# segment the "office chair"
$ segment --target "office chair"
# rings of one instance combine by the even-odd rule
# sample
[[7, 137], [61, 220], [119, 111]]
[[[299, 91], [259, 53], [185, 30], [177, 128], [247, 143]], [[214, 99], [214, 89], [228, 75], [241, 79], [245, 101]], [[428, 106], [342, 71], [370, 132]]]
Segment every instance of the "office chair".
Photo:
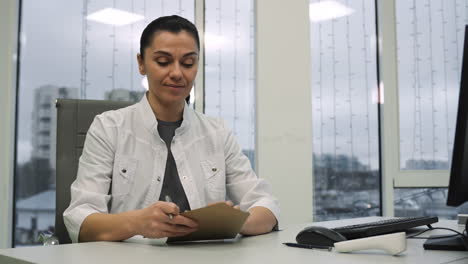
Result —
[[76, 176], [78, 168], [79, 157], [81, 156], [87, 131], [96, 115], [109, 110], [113, 110], [125, 107], [131, 105], [131, 102], [96, 100], [57, 99], [56, 103], [57, 113], [57, 130], [56, 153], [56, 201], [55, 224], [55, 231], [54, 235], [58, 238], [60, 244], [72, 243], [64, 224], [63, 215], [64, 210], [69, 206], [71, 198], [70, 195], [70, 187]]

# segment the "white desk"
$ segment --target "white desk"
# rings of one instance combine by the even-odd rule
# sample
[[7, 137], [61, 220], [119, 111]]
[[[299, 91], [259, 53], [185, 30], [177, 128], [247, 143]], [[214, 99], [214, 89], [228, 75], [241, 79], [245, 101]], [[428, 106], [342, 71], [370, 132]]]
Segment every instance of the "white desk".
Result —
[[[371, 217], [342, 221], [333, 221], [310, 224], [293, 225], [285, 228], [281, 231], [259, 236], [242, 238], [235, 242], [229, 243], [207, 243], [176, 245], [167, 245], [158, 240], [141, 240], [129, 242], [99, 242], [50, 246], [29, 247], [9, 249], [0, 249], [0, 263], [4, 264], [15, 263], [29, 263], [24, 261], [36, 263], [109, 263], [116, 264], [123, 263], [127, 264], [146, 263], [249, 263], [279, 263], [283, 264], [304, 263], [326, 263], [330, 264], [341, 263], [421, 263], [425, 264], [436, 263], [468, 263], [468, 252], [444, 251], [438, 251], [424, 250], [422, 246], [425, 240], [417, 239], [408, 239], [408, 250], [398, 256], [391, 256], [379, 251], [365, 251], [344, 254], [324, 250], [295, 248], [284, 246], [281, 242], [294, 242], [296, 234], [305, 227], [311, 225], [320, 225], [328, 227], [332, 227], [378, 220], [378, 217]], [[461, 231], [462, 227], [457, 225], [455, 221], [442, 221], [434, 226], [449, 227]], [[423, 235], [435, 234], [448, 231], [433, 230]]]

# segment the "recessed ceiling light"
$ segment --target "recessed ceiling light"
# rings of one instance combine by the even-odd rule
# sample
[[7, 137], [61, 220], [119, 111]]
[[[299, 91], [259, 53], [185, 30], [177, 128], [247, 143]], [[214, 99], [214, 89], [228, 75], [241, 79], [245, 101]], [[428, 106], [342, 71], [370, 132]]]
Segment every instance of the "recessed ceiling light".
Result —
[[113, 8], [106, 8], [88, 15], [87, 18], [89, 20], [116, 26], [121, 26], [131, 24], [139, 21], [144, 19], [145, 17], [141, 15]]
[[342, 4], [335, 1], [320, 1], [322, 2], [312, 3], [309, 6], [309, 17], [312, 22], [318, 22], [337, 18], [350, 15], [350, 14], [354, 13], [354, 10]]

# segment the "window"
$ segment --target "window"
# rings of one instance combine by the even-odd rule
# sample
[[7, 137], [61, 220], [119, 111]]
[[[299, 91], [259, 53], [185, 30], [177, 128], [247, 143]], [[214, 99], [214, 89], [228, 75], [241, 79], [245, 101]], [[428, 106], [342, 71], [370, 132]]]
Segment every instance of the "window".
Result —
[[243, 151], [254, 166], [255, 140], [255, 89], [254, 36], [255, 32], [254, 19], [254, 1], [250, 0], [222, 1], [206, 0], [205, 6], [205, 113], [212, 116], [221, 117], [227, 122], [242, 147]]
[[375, 5], [374, 1], [321, 1], [311, 0], [309, 8], [311, 28], [312, 92], [313, 143], [314, 191], [314, 220], [322, 220], [377, 215], [381, 214], [378, 118], [377, 90], [376, 32]]
[[450, 165], [457, 107], [463, 43], [464, 37], [464, 26], [468, 21], [468, 17], [465, 11], [468, 6], [467, 2], [453, 1], [415, 1], [411, 2], [400, 0], [396, 2], [396, 12], [398, 63], [398, 72], [400, 127], [400, 168], [410, 170], [447, 170]]
[[[17, 134], [17, 151], [15, 175], [15, 246], [35, 244], [38, 232], [53, 229], [55, 204], [55, 145], [56, 113], [54, 104], [56, 98], [104, 99], [139, 101], [144, 91], [143, 79], [138, 72], [136, 55], [139, 51], [139, 37], [145, 25], [161, 15], [178, 14], [194, 22], [194, 0], [169, 1], [165, 0], [147, 1], [143, 0], [123, 1], [98, 0], [94, 1], [70, 1], [48, 0], [39, 2], [35, 1], [23, 1], [21, 13], [21, 42], [19, 64], [19, 76]], [[86, 17], [104, 9], [111, 8], [140, 15], [142, 20], [124, 25], [115, 25], [119, 21], [96, 22]], [[47, 108], [51, 111], [36, 111]]]
[[[18, 96], [18, 111], [17, 162], [15, 172], [15, 246], [35, 244], [38, 232], [53, 229], [55, 198], [55, 148], [56, 112], [54, 104], [56, 98], [107, 99], [138, 102], [145, 91], [146, 80], [138, 73], [136, 55], [139, 51], [139, 38], [144, 27], [152, 20], [163, 15], [178, 14], [190, 20], [195, 21], [195, 0], [115, 1], [106, 0], [65, 2], [56, 0], [48, 0], [40, 3], [27, 1], [22, 4], [21, 21], [20, 74]], [[254, 48], [253, 0], [233, 1], [205, 1], [206, 39], [205, 51], [206, 55], [205, 74], [205, 109], [208, 115], [220, 116], [227, 121], [253, 165], [255, 120], [254, 101]], [[97, 22], [86, 17], [106, 8], [110, 8], [140, 15], [142, 20], [124, 25], [116, 25], [117, 21]], [[234, 48], [231, 54], [221, 53], [220, 46], [233, 42]]]
[[[399, 127], [399, 168], [402, 172], [397, 175], [396, 187], [416, 187], [421, 186], [421, 179], [433, 186], [446, 186], [451, 160], [457, 108], [464, 36], [464, 25], [468, 23], [468, 16], [466, 12], [468, 5], [467, 1], [427, 1], [423, 0], [413, 1], [395, 0], [396, 16], [398, 83]], [[397, 188], [395, 192], [395, 215], [437, 215], [443, 218], [454, 218], [458, 209], [446, 207], [447, 188]], [[414, 181], [412, 177], [420, 177]], [[444, 183], [439, 185], [436, 181]]]

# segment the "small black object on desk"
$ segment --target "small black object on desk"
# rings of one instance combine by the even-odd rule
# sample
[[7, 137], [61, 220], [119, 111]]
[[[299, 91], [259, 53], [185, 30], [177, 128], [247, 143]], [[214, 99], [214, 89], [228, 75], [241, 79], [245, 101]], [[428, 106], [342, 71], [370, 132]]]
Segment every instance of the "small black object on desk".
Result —
[[331, 251], [332, 249], [333, 248], [328, 246], [314, 245], [305, 244], [291, 243], [283, 243], [284, 245], [292, 247], [304, 248], [311, 249], [328, 249], [326, 250]]
[[436, 236], [430, 236], [423, 245], [423, 248], [427, 250], [440, 250], [463, 251], [468, 251], [468, 236], [466, 235], [468, 231], [468, 221], [465, 224], [465, 231], [460, 234], [455, 235], [447, 237], [446, 235], [440, 236], [434, 235]]
[[319, 226], [310, 226], [300, 231], [296, 237], [296, 241], [300, 244], [311, 245], [316, 245], [320, 246], [333, 247], [334, 243], [343, 241], [348, 240], [344, 236], [337, 232], [331, 229], [325, 227]]

